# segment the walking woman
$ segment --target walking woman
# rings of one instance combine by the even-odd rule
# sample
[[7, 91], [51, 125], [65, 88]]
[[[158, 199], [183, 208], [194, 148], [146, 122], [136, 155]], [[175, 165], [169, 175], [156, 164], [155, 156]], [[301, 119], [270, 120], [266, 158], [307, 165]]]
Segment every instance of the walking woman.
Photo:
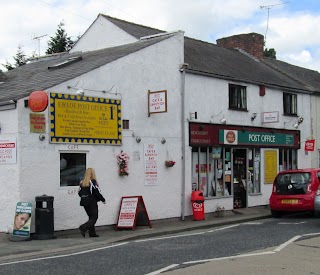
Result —
[[82, 236], [85, 237], [85, 233], [89, 230], [89, 237], [100, 237], [96, 233], [95, 228], [95, 224], [98, 218], [98, 202], [101, 201], [105, 204], [106, 202], [100, 191], [99, 185], [98, 185], [95, 172], [93, 168], [87, 168], [85, 173], [84, 178], [80, 183], [79, 195], [81, 198], [80, 205], [83, 206], [89, 218], [89, 219], [86, 223], [82, 224], [79, 228]]

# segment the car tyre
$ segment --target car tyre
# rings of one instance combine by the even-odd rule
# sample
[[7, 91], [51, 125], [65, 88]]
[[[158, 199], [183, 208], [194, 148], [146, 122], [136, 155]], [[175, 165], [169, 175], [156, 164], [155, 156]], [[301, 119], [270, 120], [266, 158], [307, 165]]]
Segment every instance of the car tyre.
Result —
[[282, 213], [279, 211], [271, 210], [271, 215], [275, 218], [281, 218], [282, 217]]

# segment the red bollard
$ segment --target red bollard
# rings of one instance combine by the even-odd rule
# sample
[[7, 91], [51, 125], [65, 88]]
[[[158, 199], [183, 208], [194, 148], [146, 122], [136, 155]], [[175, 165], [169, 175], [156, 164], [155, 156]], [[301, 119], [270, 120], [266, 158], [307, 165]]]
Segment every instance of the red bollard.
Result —
[[204, 199], [203, 192], [201, 191], [193, 191], [191, 195], [192, 208], [193, 212], [193, 216], [194, 220], [203, 220], [205, 219], [204, 206]]

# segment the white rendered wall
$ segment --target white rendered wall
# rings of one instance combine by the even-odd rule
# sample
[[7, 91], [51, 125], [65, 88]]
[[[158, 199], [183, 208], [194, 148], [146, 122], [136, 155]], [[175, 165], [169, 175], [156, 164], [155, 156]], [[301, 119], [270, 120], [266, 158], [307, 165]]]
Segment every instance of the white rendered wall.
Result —
[[[295, 130], [293, 124], [297, 122], [297, 117], [293, 117], [283, 116], [283, 91], [274, 89], [266, 88], [266, 93], [263, 97], [259, 95], [259, 87], [253, 84], [223, 80], [210, 77], [186, 73], [186, 88], [185, 92], [186, 98], [185, 110], [186, 118], [194, 122], [219, 124], [220, 119], [223, 117], [227, 120], [227, 124], [234, 125], [240, 125], [281, 129], [286, 129]], [[228, 110], [228, 84], [230, 83], [247, 86], [247, 102], [248, 112], [243, 112]], [[299, 127], [302, 142], [311, 136], [310, 95], [306, 94], [298, 94], [297, 98], [298, 104], [298, 115], [303, 117], [304, 121]], [[261, 172], [261, 195], [249, 195], [248, 202], [248, 206], [264, 205], [269, 203], [269, 197], [271, 193], [271, 185], [263, 183], [263, 175]], [[205, 200], [205, 212], [209, 213], [215, 211], [217, 203], [224, 205], [226, 209], [233, 209], [233, 198], [210, 198]], [[298, 152], [298, 168], [311, 167], [311, 154], [305, 154], [304, 147], [304, 143], [302, 143], [301, 148]], [[275, 123], [261, 123], [261, 117], [263, 112], [272, 112], [279, 111], [279, 122]], [[189, 113], [197, 112], [197, 120], [191, 119]], [[250, 118], [253, 112], [257, 112], [257, 118], [252, 122]], [[186, 179], [187, 185], [191, 185], [192, 180], [191, 176]], [[191, 159], [189, 163], [185, 165], [191, 167]], [[189, 132], [186, 128], [186, 133], [188, 136]], [[261, 164], [263, 170], [263, 162]]]
[[112, 23], [103, 16], [99, 15], [99, 16], [81, 37], [70, 51], [70, 53], [81, 51], [91, 51], [111, 47], [122, 45], [135, 42], [137, 39], [124, 31]]
[[[0, 180], [1, 191], [0, 200], [1, 198], [0, 209], [1, 219], [0, 228], [0, 232], [8, 232], [13, 225], [14, 216], [15, 212], [16, 204], [20, 199], [19, 194], [19, 160], [21, 156], [17, 151], [17, 163], [13, 164], [9, 163], [5, 164], [0, 163], [0, 174], [1, 182]], [[1, 127], [0, 138], [1, 140], [12, 139], [16, 139], [18, 147], [21, 140], [18, 135], [18, 105], [17, 109], [2, 111], [0, 111], [0, 123]]]
[[[181, 129], [180, 76], [179, 67], [183, 60], [183, 34], [181, 33], [173, 37], [118, 60], [75, 79], [59, 85], [47, 91], [74, 94], [75, 90], [67, 89], [67, 85], [75, 85], [81, 78], [83, 86], [94, 90], [108, 90], [114, 85], [112, 92], [118, 91], [118, 96], [96, 92], [85, 91], [87, 95], [111, 98], [122, 98], [122, 119], [130, 119], [130, 130], [123, 130], [123, 146], [95, 145], [79, 145], [74, 147], [67, 144], [49, 144], [49, 108], [43, 112], [46, 116], [47, 132], [45, 141], [39, 141], [39, 134], [30, 133], [29, 124], [29, 116], [30, 110], [26, 108], [19, 108], [21, 121], [19, 129], [21, 140], [19, 150], [21, 166], [20, 191], [20, 199], [33, 202], [35, 197], [44, 194], [54, 197], [55, 230], [62, 230], [76, 228], [87, 219], [84, 209], [79, 206], [78, 187], [60, 187], [60, 152], [85, 152], [87, 156], [87, 167], [94, 167], [103, 193], [107, 201], [107, 205], [99, 204], [99, 217], [97, 225], [110, 225], [116, 223], [120, 204], [121, 196], [127, 196], [142, 195], [151, 220], [181, 216]], [[144, 144], [155, 144], [158, 148], [158, 186], [144, 186], [144, 167], [143, 148]], [[168, 113], [154, 114], [148, 117], [148, 90], [154, 91], [163, 90], [168, 90]], [[119, 177], [116, 155], [122, 150], [131, 156], [129, 163], [129, 177]], [[164, 161], [168, 158], [168, 153], [177, 163], [173, 168], [165, 168]], [[133, 160], [133, 152], [139, 152], [140, 160]], [[11, 219], [7, 218], [3, 220], [5, 225], [11, 224]], [[136, 142], [136, 136], [141, 137], [141, 143]], [[166, 144], [161, 143], [162, 138], [166, 138]]]

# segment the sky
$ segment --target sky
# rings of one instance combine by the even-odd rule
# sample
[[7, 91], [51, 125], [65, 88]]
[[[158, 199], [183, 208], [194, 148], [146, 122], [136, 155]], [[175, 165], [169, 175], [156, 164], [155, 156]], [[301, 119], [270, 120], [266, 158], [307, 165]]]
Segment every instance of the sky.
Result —
[[217, 39], [237, 34], [256, 32], [265, 36], [265, 47], [276, 49], [277, 59], [302, 67], [320, 71], [320, 0], [178, 0], [11, 0], [0, 0], [0, 70], [6, 71], [3, 65], [8, 61], [12, 65], [19, 46], [28, 57], [34, 53], [44, 55], [47, 48], [50, 37], [55, 36], [59, 23], [63, 22], [68, 36], [75, 40], [78, 36], [83, 34], [100, 13], [135, 23], [167, 31], [182, 30], [189, 37], [216, 44]]

